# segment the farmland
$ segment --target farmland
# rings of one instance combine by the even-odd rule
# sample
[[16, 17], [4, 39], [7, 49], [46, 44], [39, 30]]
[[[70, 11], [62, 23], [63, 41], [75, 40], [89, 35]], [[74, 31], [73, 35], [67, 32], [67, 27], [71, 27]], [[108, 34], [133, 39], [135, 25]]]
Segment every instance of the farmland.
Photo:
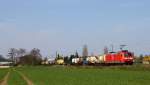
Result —
[[15, 71], [12, 69], [11, 68], [10, 74], [8, 80], [8, 85], [27, 85], [26, 81], [23, 80], [21, 76], [20, 74], [19, 76], [19, 73]]
[[[150, 76], [150, 72], [149, 68], [144, 67], [140, 67], [138, 68], [133, 66], [125, 67], [91, 67], [76, 67], [58, 66], [36, 66], [34, 67], [21, 67], [11, 68], [9, 77], [7, 82], [8, 84], [9, 85], [27, 85], [27, 81], [19, 74], [21, 73], [25, 75], [34, 85], [149, 85]], [[3, 75], [7, 73], [9, 71], [7, 70], [0, 69], [0, 77], [2, 80]]]
[[0, 69], [0, 82], [1, 82], [3, 78], [6, 74], [8, 71], [8, 69]]

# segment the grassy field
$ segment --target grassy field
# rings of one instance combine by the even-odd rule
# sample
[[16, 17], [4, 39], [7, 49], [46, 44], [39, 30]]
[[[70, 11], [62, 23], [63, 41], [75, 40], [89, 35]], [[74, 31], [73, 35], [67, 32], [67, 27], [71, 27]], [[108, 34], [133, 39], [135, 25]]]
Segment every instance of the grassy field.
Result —
[[[146, 70], [139, 70], [141, 69], [136, 70], [137, 68], [130, 69], [131, 67], [126, 67], [117, 69], [119, 68], [117, 67], [97, 68], [89, 67], [91, 68], [84, 67], [86, 68], [65, 67], [25, 67], [20, 69], [18, 69], [22, 72], [30, 79], [34, 82], [35, 85], [150, 85], [150, 71]], [[126, 68], [130, 68], [128, 69]]]
[[8, 71], [8, 69], [0, 69], [0, 82], [2, 80], [7, 73]]
[[[106, 67], [70, 67], [56, 66], [50, 67], [39, 66], [35, 67], [26, 67], [14, 68], [18, 71], [22, 73], [30, 80], [35, 84], [33, 85], [150, 85], [150, 72], [149, 67], [138, 67], [137, 69], [137, 66], [122, 67], [118, 66]], [[10, 74], [8, 81], [8, 85], [27, 85], [26, 81], [19, 75], [19, 73], [13, 70], [9, 70], [11, 71]], [[0, 68], [0, 77], [2, 74], [2, 78], [7, 70], [1, 70]]]
[[8, 85], [27, 85], [26, 81], [24, 81], [22, 77], [21, 78], [21, 74], [20, 76], [18, 72], [17, 72], [12, 69], [11, 68], [10, 74], [8, 80]]

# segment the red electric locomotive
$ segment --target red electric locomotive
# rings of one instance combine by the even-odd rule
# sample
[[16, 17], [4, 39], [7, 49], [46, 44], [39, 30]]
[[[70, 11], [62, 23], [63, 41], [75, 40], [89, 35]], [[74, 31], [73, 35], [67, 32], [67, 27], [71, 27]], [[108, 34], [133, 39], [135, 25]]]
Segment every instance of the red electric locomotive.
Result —
[[132, 65], [134, 60], [134, 54], [133, 53], [128, 51], [129, 50], [123, 50], [116, 53], [114, 52], [111, 52], [107, 54], [106, 53], [105, 60], [104, 58], [105, 63], [110, 64], [128, 64]]

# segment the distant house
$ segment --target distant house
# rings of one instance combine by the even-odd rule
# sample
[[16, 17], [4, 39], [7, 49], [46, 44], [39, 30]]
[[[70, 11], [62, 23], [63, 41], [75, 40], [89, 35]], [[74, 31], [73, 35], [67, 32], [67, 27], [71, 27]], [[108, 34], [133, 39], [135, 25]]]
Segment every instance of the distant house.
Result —
[[55, 64], [55, 58], [49, 58], [43, 61], [42, 62], [43, 65], [50, 65]]
[[150, 64], [150, 56], [145, 56], [143, 59], [143, 64]]

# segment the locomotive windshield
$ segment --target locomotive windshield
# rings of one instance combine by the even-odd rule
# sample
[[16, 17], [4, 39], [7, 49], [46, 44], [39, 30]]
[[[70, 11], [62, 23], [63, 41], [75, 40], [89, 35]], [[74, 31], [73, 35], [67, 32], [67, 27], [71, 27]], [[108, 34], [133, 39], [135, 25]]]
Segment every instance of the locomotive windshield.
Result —
[[127, 53], [125, 53], [125, 57], [129, 57], [129, 54]]
[[130, 53], [125, 53], [125, 57], [131, 57], [133, 55]]

